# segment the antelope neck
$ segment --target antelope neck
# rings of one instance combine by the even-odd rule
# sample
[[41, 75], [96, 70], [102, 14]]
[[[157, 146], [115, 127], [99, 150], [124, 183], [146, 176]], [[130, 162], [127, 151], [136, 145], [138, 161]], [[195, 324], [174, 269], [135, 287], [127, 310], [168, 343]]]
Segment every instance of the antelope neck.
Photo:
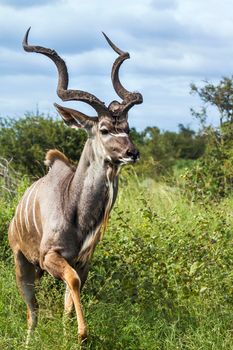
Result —
[[77, 168], [70, 185], [69, 192], [69, 197], [72, 198], [72, 202], [75, 206], [77, 217], [77, 223], [81, 231], [87, 233], [101, 223], [106, 215], [106, 210], [110, 211], [116, 197], [117, 191], [117, 169], [104, 162], [103, 155], [102, 157], [98, 156], [98, 150], [92, 148], [94, 145], [92, 140], [88, 139], [85, 145]]

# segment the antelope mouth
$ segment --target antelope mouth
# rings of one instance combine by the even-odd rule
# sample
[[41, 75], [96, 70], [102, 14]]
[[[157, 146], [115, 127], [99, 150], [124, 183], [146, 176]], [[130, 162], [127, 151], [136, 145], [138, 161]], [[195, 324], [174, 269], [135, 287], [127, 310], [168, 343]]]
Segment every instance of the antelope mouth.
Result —
[[138, 156], [136, 157], [125, 157], [121, 158], [118, 160], [119, 164], [120, 164], [124, 165], [122, 164], [135, 163], [138, 161], [139, 161], [140, 157]]

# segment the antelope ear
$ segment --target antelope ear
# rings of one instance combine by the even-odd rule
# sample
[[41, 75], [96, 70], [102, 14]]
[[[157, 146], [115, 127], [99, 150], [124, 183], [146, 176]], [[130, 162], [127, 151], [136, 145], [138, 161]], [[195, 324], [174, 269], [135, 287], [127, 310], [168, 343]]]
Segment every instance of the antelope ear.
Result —
[[98, 117], [90, 117], [78, 111], [58, 105], [59, 104], [54, 103], [54, 105], [56, 109], [63, 119], [65, 123], [69, 126], [73, 128], [83, 128], [87, 130], [88, 130], [93, 127], [93, 126], [97, 121], [98, 123]]

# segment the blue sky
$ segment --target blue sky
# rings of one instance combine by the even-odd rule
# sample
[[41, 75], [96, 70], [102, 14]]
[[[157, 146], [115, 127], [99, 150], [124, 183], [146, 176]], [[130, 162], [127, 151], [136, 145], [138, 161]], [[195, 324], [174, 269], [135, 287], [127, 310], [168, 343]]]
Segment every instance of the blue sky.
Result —
[[[112, 2], [105, 0], [0, 0], [0, 116], [21, 117], [26, 111], [36, 111], [37, 106], [42, 113], [56, 114], [52, 103], [57, 102], [92, 115], [94, 110], [82, 102], [62, 103], [56, 95], [57, 74], [54, 65], [48, 58], [23, 51], [21, 43], [27, 27], [32, 26], [29, 39], [30, 43], [55, 49], [66, 61], [70, 76], [70, 88], [85, 90], [92, 93], [107, 104], [112, 100], [118, 98], [113, 90], [110, 77], [111, 67], [116, 55], [107, 44], [101, 32], [104, 31], [122, 50], [130, 52], [132, 58], [124, 63], [120, 72], [121, 81], [128, 90], [142, 92], [144, 99], [144, 103], [131, 109], [129, 117], [131, 126], [142, 129], [149, 125], [175, 131], [179, 122], [196, 128], [197, 124], [190, 114], [190, 107], [197, 107], [200, 103], [196, 97], [189, 95], [190, 83], [202, 84], [203, 80], [218, 82], [222, 76], [230, 76], [233, 72], [233, 1], [229, 0], [139, 0], [120, 0]], [[211, 120], [214, 124], [216, 120], [213, 115]]]

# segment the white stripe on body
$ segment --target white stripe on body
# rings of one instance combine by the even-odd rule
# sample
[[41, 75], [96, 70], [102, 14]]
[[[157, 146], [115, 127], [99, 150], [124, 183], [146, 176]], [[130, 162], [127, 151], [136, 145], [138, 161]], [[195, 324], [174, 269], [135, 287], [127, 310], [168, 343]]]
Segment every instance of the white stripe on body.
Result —
[[[41, 234], [37, 225], [36, 218], [35, 205], [36, 207], [36, 199], [39, 188], [37, 188], [36, 191], [34, 198], [33, 205], [33, 222], [37, 232], [39, 235]], [[38, 182], [37, 183], [38, 185]]]
[[21, 202], [20, 202], [17, 207], [16, 210], [14, 218], [14, 222], [16, 227], [16, 229], [19, 235], [19, 237], [22, 241], [21, 233], [18, 226], [18, 217], [19, 209], [21, 208], [19, 208], [21, 204]]
[[30, 198], [33, 191], [37, 183], [37, 182], [33, 184], [31, 188], [28, 189], [27, 200], [26, 199], [25, 212], [25, 222], [28, 233], [30, 230], [30, 226], [29, 222], [28, 207]]
[[[25, 216], [25, 223], [27, 231], [29, 232], [30, 228], [29, 226], [30, 226], [29, 222], [28, 213], [28, 206], [31, 195], [34, 188], [37, 183], [36, 181], [32, 186], [33, 187], [28, 187], [30, 188], [26, 191], [28, 192], [27, 194], [27, 198], [24, 212]], [[26, 196], [26, 193], [25, 194]]]
[[24, 205], [23, 206], [25, 198], [26, 197], [23, 197], [20, 203], [19, 216], [19, 222], [21, 230], [21, 232], [25, 231], [23, 230], [23, 226], [22, 213]]

